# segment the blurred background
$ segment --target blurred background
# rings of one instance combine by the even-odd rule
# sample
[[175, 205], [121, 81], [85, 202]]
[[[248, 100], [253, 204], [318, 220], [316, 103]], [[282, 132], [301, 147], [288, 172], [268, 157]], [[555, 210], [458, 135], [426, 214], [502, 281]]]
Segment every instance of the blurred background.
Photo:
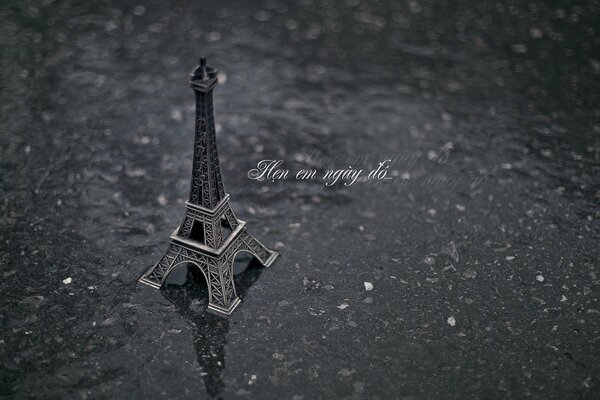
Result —
[[[0, 395], [9, 398], [369, 398], [596, 398], [599, 392], [598, 205], [600, 196], [599, 1], [256, 1], [209, 2], [163, 1], [5, 1], [0, 4], [0, 291]], [[157, 260], [182, 217], [189, 188], [194, 124], [194, 96], [187, 79], [202, 55], [221, 72], [214, 94], [218, 145], [224, 182], [234, 209], [259, 239], [283, 254], [270, 270], [247, 269], [236, 277], [244, 302], [228, 320], [206, 313], [205, 283], [198, 279], [158, 292], [136, 285], [138, 275]], [[255, 182], [246, 177], [261, 159], [283, 159], [290, 170], [344, 168], [350, 159], [365, 170], [390, 157], [390, 181], [326, 187], [320, 182]]]

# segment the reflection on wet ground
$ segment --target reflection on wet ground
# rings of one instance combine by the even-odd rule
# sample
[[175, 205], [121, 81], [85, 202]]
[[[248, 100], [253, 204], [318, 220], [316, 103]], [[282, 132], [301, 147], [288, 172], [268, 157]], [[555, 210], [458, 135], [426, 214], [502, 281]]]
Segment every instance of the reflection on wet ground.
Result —
[[[180, 275], [175, 277], [170, 276], [165, 289], [160, 292], [175, 306], [177, 310], [193, 327], [194, 332], [193, 341], [198, 363], [201, 368], [200, 376], [204, 382], [206, 392], [211, 399], [218, 399], [224, 388], [224, 383], [221, 375], [226, 363], [225, 348], [227, 335], [231, 321], [227, 318], [205, 310], [208, 304], [208, 289], [202, 273], [191, 264], [178, 266], [179, 271], [173, 271], [171, 275]], [[247, 291], [259, 277], [263, 270], [259, 262], [251, 257], [245, 258], [241, 255], [236, 258], [235, 273], [235, 282], [238, 295], [243, 299]], [[179, 284], [169, 283], [177, 279]]]

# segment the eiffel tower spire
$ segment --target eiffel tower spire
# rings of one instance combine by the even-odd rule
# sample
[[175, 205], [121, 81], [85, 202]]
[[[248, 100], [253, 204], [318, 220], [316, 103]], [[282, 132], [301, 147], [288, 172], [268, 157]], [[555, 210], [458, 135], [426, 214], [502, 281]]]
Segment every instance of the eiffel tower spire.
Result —
[[217, 70], [207, 66], [205, 58], [200, 58], [200, 65], [191, 73], [190, 84], [196, 95], [196, 123], [194, 143], [194, 156], [190, 192], [182, 224], [171, 234], [171, 241], [167, 250], [160, 260], [143, 274], [139, 281], [155, 288], [160, 288], [168, 275], [178, 264], [189, 263], [200, 269], [208, 284], [209, 300], [209, 310], [229, 315], [240, 302], [233, 280], [233, 261], [238, 252], [245, 251], [251, 254], [265, 267], [270, 266], [279, 254], [267, 248], [246, 231], [245, 222], [237, 219], [229, 205], [229, 195], [224, 192], [217, 151], [212, 98], [213, 89], [218, 83]]
[[206, 59], [202, 57], [198, 66], [191, 75], [190, 83], [196, 94], [196, 121], [192, 178], [189, 199], [189, 203], [212, 209], [226, 196], [221, 178], [216, 142], [213, 108], [213, 89], [218, 84], [217, 70], [206, 66]]

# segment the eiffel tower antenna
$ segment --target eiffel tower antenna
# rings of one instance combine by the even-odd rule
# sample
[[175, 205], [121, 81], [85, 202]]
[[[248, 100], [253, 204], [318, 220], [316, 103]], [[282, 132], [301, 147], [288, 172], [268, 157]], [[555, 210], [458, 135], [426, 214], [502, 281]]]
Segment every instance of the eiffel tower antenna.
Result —
[[192, 174], [189, 197], [185, 209], [185, 215], [181, 224], [172, 234], [170, 243], [165, 253], [160, 260], [143, 274], [139, 281], [157, 289], [161, 287], [169, 273], [178, 265], [184, 263], [191, 263], [200, 269], [208, 283], [209, 301], [208, 309], [221, 314], [230, 315], [240, 302], [233, 280], [233, 262], [237, 253], [241, 251], [249, 252], [265, 267], [270, 266], [279, 254], [267, 248], [246, 231], [245, 221], [238, 220], [229, 205], [229, 194], [225, 193], [222, 181], [217, 151], [213, 107], [213, 90], [218, 82], [218, 71], [206, 65], [206, 57], [201, 57], [199, 66], [191, 73], [190, 84], [196, 95], [196, 118]]

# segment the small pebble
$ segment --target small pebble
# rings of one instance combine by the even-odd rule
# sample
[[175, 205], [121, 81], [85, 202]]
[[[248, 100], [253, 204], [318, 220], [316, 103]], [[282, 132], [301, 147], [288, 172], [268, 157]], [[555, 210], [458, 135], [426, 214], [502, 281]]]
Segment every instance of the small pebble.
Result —
[[461, 274], [466, 278], [475, 279], [477, 275], [477, 272], [470, 268], [468, 268]]
[[67, 278], [62, 281], [63, 284], [67, 285], [71, 283], [72, 283], [72, 278], [70, 277]]
[[133, 12], [136, 16], [141, 16], [145, 14], [146, 13], [146, 9], [145, 7], [141, 5], [138, 5], [134, 7]]
[[538, 39], [543, 37], [544, 35], [544, 34], [543, 30], [537, 27], [531, 27], [529, 31], [531, 37], [534, 38]]
[[183, 121], [183, 113], [179, 110], [172, 110], [171, 113], [171, 119], [176, 120], [174, 121], [179, 122]]
[[373, 284], [370, 282], [365, 281], [364, 284], [365, 289], [366, 291], [370, 291], [373, 290]]
[[540, 282], [542, 282], [546, 279], [542, 276], [544, 275], [539, 274], [541, 275], [537, 275], [536, 278], [536, 280]]
[[429, 256], [428, 256], [423, 260], [425, 264], [430, 265], [434, 265], [435, 263], [435, 259], [433, 257]]
[[454, 317], [452, 316], [451, 316], [447, 319], [447, 323], [451, 326], [455, 326], [456, 325], [456, 321]]

